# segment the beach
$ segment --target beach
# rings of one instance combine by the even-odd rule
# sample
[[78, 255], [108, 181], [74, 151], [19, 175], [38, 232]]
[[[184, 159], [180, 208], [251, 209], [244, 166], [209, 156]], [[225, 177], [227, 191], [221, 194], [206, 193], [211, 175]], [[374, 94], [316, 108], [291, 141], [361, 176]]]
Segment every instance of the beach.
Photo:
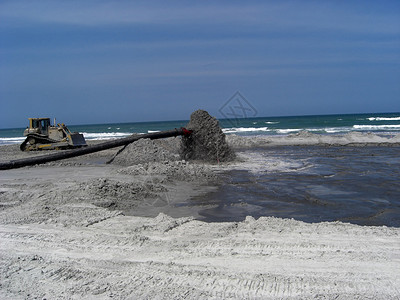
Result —
[[0, 9], [0, 300], [101, 299], [177, 299], [400, 300], [400, 1], [141, 1], [56, 1], [2, 0]]
[[[255, 150], [286, 146], [301, 147], [307, 146], [352, 148], [373, 147], [399, 149], [400, 135], [383, 137], [373, 134], [353, 132], [345, 135], [327, 136], [304, 132], [282, 137], [244, 137], [232, 135], [227, 137], [228, 144], [236, 150], [237, 160], [225, 163], [207, 163], [196, 161], [182, 161], [179, 155], [180, 137], [155, 141], [141, 140], [129, 146], [117, 156], [118, 148], [37, 166], [1, 171], [0, 182], [0, 285], [0, 298], [5, 299], [226, 299], [398, 299], [400, 295], [400, 229], [396, 226], [362, 226], [348, 222], [305, 222], [290, 218], [279, 218], [271, 216], [247, 216], [238, 221], [222, 222], [204, 222], [202, 211], [215, 208], [215, 203], [207, 203], [207, 196], [217, 191], [232, 171], [258, 172], [263, 165], [262, 172], [295, 168], [275, 159], [273, 164], [253, 154]], [[40, 152], [20, 152], [17, 145], [0, 146], [1, 161], [47, 154]], [[305, 166], [296, 166], [296, 172]]]

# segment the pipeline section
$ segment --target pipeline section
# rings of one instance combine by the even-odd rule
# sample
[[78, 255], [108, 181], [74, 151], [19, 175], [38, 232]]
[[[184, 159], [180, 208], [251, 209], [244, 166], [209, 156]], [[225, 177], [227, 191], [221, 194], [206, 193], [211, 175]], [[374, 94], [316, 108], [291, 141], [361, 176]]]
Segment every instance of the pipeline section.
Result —
[[4, 170], [11, 169], [40, 164], [74, 157], [96, 152], [113, 148], [130, 144], [140, 139], [156, 139], [180, 136], [182, 135], [189, 136], [192, 132], [182, 127], [183, 128], [172, 130], [166, 131], [162, 131], [153, 133], [134, 135], [128, 137], [115, 140], [109, 141], [95, 145], [89, 146], [82, 148], [60, 152], [52, 154], [46, 155], [23, 159], [14, 160], [4, 163], [0, 163], [0, 170]]

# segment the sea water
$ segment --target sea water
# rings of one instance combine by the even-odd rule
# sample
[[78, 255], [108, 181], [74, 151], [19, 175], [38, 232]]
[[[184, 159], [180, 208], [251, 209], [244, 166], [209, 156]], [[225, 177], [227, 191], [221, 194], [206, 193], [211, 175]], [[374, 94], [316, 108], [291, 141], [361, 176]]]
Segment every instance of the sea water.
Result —
[[216, 191], [209, 194], [205, 197], [194, 199], [192, 203], [186, 203], [181, 205], [192, 205], [198, 201], [197, 205], [205, 207], [199, 213], [204, 221], [242, 221], [248, 215], [257, 218], [263, 216], [271, 216], [301, 220], [307, 222], [337, 221], [348, 222], [361, 225], [383, 225], [400, 227], [400, 147], [377, 147], [373, 146], [359, 147], [293, 146], [280, 146], [269, 148], [248, 150], [244, 153], [249, 157], [254, 157], [258, 163], [257, 169], [243, 164], [242, 170], [236, 169], [225, 173], [223, 182]]
[[[235, 134], [248, 136], [261, 135], [284, 135], [306, 131], [318, 134], [343, 134], [354, 131], [365, 132], [372, 132], [377, 134], [394, 135], [400, 132], [400, 113], [379, 113], [375, 114], [356, 114], [334, 115], [299, 116], [279, 117], [269, 117], [226, 119], [221, 119], [220, 124], [226, 134]], [[70, 130], [83, 133], [86, 140], [104, 140], [125, 137], [133, 133], [149, 133], [183, 127], [189, 122], [187, 120], [171, 121], [143, 122], [83, 125], [71, 125], [67, 124]], [[15, 128], [11, 129], [0, 129], [0, 145], [16, 143], [21, 143], [24, 139], [23, 134], [24, 128]]]

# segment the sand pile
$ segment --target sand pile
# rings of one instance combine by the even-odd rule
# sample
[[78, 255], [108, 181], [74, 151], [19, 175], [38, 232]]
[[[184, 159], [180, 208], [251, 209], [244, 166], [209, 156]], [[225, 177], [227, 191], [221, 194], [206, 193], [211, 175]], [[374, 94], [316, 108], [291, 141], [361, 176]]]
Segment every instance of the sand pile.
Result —
[[188, 137], [184, 136], [179, 144], [179, 138], [162, 139], [158, 140], [141, 139], [121, 149], [112, 161], [113, 164], [124, 166], [130, 166], [154, 162], [177, 161], [182, 159], [187, 160], [199, 160], [214, 163], [231, 161], [235, 158], [235, 154], [225, 140], [225, 135], [220, 128], [218, 120], [210, 116], [205, 110], [198, 110], [192, 113], [190, 121], [186, 128], [193, 131], [192, 135]]
[[271, 142], [269, 138], [270, 137], [262, 136], [252, 136], [251, 138], [242, 136], [239, 136], [234, 134], [230, 134], [226, 136], [226, 140], [229, 146], [235, 149], [236, 150], [250, 148], [261, 147], [268, 146]]
[[186, 128], [193, 131], [192, 135], [188, 137], [183, 137], [182, 140], [181, 155], [183, 159], [192, 160], [200, 160], [214, 163], [231, 161], [236, 157], [234, 152], [227, 143], [225, 139], [225, 135], [220, 128], [218, 120], [210, 115], [204, 110], [197, 110], [191, 114], [190, 122], [187, 124]]
[[128, 145], [119, 152], [112, 161], [113, 164], [124, 166], [128, 166], [151, 162], [173, 161], [180, 160], [178, 146], [180, 141], [175, 138], [169, 138], [167, 139], [154, 140], [146, 139], [141, 139], [135, 142]]
[[306, 130], [303, 130], [299, 132], [294, 134], [290, 134], [289, 133], [288, 138], [315, 138], [317, 135]]
[[201, 164], [193, 164], [186, 161], [165, 161], [163, 162], [152, 162], [134, 165], [120, 169], [119, 168], [118, 173], [123, 174], [137, 176], [152, 176], [161, 177], [163, 182], [174, 180], [195, 181], [206, 181], [214, 179], [216, 177], [212, 170], [209, 166]]
[[179, 138], [162, 139], [158, 140], [140, 139], [134, 143], [128, 145], [119, 151], [117, 155], [112, 159], [112, 163], [123, 166], [130, 166], [152, 162], [178, 161], [182, 159], [187, 160], [197, 160], [214, 163], [232, 161], [235, 157], [235, 153], [225, 140], [225, 135], [222, 131], [216, 118], [212, 117], [204, 110], [198, 110], [192, 113], [190, 121], [185, 128], [194, 131], [190, 137], [183, 136], [179, 144]]
[[126, 210], [133, 209], [142, 203], [146, 199], [154, 199], [158, 197], [169, 190], [165, 186], [161, 184], [157, 178], [152, 179], [148, 178], [140, 178], [136, 181], [124, 182], [111, 178], [97, 178], [81, 184], [80, 187], [82, 200], [86, 198], [88, 202], [97, 206], [113, 210], [125, 211]]
[[395, 135], [391, 138], [393, 142], [400, 143], [400, 134], [396, 134], [398, 135]]

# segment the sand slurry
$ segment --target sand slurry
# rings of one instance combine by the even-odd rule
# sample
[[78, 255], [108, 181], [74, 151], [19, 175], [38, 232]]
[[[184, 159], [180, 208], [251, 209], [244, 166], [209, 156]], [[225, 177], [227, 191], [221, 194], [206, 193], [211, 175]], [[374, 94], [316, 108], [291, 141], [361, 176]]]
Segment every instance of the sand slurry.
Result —
[[211, 116], [205, 110], [197, 110], [191, 114], [190, 121], [185, 128], [192, 130], [192, 134], [189, 136], [185, 136], [182, 138], [181, 151], [181, 157], [188, 160], [195, 160], [206, 161], [211, 163], [215, 163], [231, 161], [235, 159], [235, 153], [227, 143], [225, 135], [220, 127], [219, 122], [216, 118]]

